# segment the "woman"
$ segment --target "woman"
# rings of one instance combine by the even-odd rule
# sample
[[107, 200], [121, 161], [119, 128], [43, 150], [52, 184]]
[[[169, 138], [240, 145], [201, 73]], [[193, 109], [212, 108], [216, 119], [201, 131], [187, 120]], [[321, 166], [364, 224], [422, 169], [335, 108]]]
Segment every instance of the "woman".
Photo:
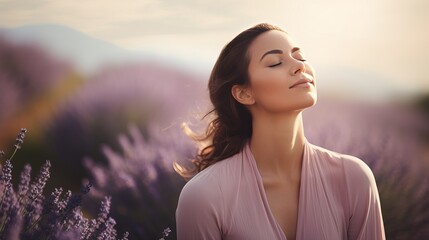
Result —
[[204, 140], [210, 140], [210, 144], [201, 150], [194, 163], [198, 172], [185, 186], [181, 192], [176, 213], [178, 240], [209, 239], [244, 239], [248, 240], [275, 239], [324, 239], [328, 240], [343, 239], [385, 239], [383, 223], [378, 192], [373, 174], [367, 165], [358, 158], [334, 152], [309, 143], [304, 134], [302, 115], [303, 110], [314, 105], [317, 101], [315, 73], [312, 67], [304, 58], [302, 51], [286, 32], [279, 28], [268, 24], [260, 24], [242, 32], [224, 47], [212, 71], [208, 86], [215, 117], [208, 128]]

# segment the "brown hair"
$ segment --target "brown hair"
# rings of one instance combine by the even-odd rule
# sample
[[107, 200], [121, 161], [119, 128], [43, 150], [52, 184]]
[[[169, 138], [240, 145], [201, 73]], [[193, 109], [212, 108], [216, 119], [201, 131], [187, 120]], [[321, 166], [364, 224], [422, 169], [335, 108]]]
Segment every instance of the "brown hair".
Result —
[[[184, 177], [190, 177], [193, 173], [201, 171], [219, 161], [223, 160], [240, 152], [252, 134], [252, 117], [248, 109], [243, 105], [236, 101], [232, 95], [231, 90], [234, 85], [245, 85], [249, 83], [248, 67], [250, 60], [248, 50], [250, 45], [256, 37], [265, 32], [272, 30], [285, 31], [275, 26], [265, 23], [261, 23], [242, 32], [226, 45], [221, 52], [212, 70], [208, 83], [208, 87], [210, 99], [214, 108], [203, 117], [213, 114], [214, 118], [209, 124], [204, 135], [200, 137], [192, 137], [199, 142], [208, 141], [209, 143], [200, 150], [193, 162], [196, 168], [190, 171], [183, 168], [177, 164], [174, 165], [175, 170]], [[188, 135], [193, 135], [188, 128]]]

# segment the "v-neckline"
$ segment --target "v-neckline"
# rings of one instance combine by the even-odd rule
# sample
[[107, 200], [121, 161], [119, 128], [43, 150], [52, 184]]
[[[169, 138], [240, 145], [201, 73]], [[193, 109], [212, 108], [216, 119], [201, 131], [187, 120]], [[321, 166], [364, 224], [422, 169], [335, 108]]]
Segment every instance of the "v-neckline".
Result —
[[[262, 177], [257, 167], [256, 161], [252, 152], [250, 148], [250, 140], [246, 146], [246, 150], [251, 160], [252, 167], [255, 172], [257, 179], [258, 187], [261, 193], [265, 209], [271, 221], [275, 223], [277, 229], [281, 234], [282, 239], [287, 240], [286, 235], [282, 228], [275, 218], [273, 213], [270, 208], [263, 183]], [[300, 214], [302, 206], [301, 201], [303, 193], [303, 177], [304, 169], [306, 166], [307, 149], [308, 145], [308, 140], [304, 137], [304, 143], [303, 156], [301, 168], [300, 183], [298, 201], [298, 212], [296, 222], [297, 222], [296, 231], [296, 239], [298, 239], [300, 226]]]

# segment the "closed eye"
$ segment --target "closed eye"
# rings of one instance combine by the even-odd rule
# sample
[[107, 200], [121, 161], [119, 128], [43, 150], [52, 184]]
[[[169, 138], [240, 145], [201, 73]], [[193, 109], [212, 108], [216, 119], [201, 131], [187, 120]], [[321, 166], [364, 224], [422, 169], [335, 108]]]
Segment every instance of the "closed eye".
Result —
[[268, 66], [270, 67], [274, 67], [278, 66], [282, 64], [282, 62], [279, 62], [279, 63], [272, 65]]

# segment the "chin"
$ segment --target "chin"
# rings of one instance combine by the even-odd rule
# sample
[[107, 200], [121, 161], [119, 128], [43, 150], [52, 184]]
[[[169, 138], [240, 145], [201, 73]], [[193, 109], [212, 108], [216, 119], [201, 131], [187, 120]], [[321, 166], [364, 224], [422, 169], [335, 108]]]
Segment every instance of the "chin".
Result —
[[309, 108], [313, 106], [317, 103], [317, 95], [315, 94], [311, 94], [306, 97], [302, 99], [298, 102], [296, 102], [294, 110], [303, 110]]
[[310, 101], [311, 105], [308, 107], [314, 106], [317, 102], [317, 98], [318, 100], [317, 95], [318, 94], [314, 94], [311, 100]]
[[303, 96], [301, 100], [302, 100], [303, 104], [305, 101], [305, 103], [310, 105], [311, 106], [315, 105], [317, 102], [317, 92], [313, 91], [309, 92]]

